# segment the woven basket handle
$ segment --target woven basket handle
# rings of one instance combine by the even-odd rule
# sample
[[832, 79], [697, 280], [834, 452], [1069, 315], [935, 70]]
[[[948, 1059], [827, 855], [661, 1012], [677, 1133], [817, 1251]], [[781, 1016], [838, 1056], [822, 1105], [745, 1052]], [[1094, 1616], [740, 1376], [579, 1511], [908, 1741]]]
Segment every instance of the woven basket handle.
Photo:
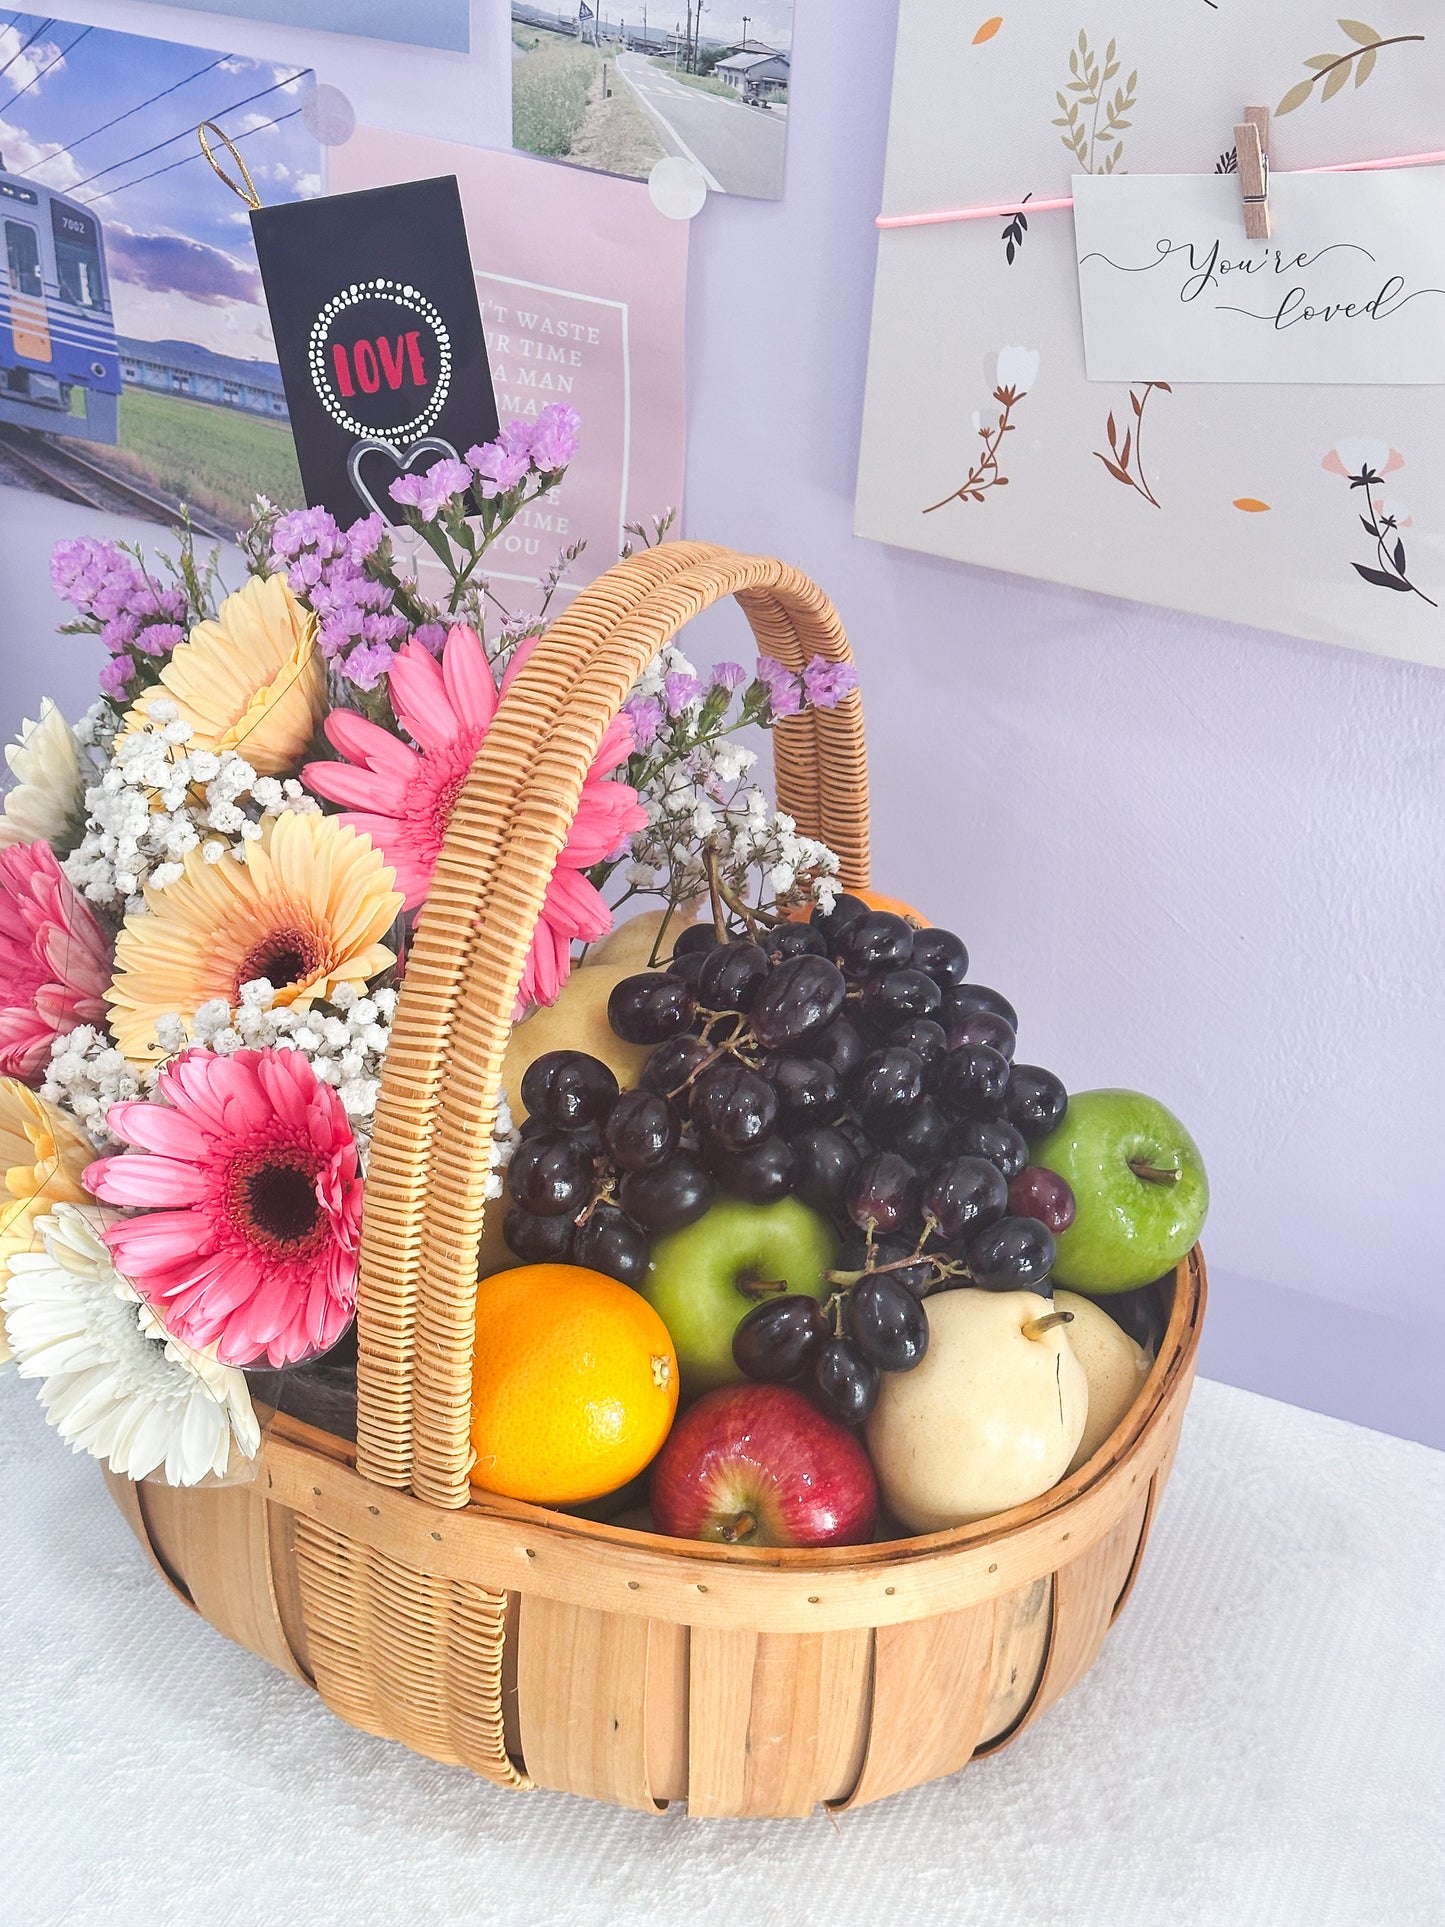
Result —
[[[477, 1262], [497, 1092], [522, 970], [550, 879], [578, 808], [582, 786], [606, 730], [639, 676], [692, 616], [729, 594], [738, 597], [762, 650], [797, 670], [816, 655], [837, 663], [852, 660], [841, 625], [828, 599], [806, 577], [782, 563], [696, 543], [669, 543], [619, 564], [584, 590], [543, 637], [508, 693], [457, 798], [407, 966], [385, 1065], [367, 1179], [360, 1271], [358, 1467], [368, 1478], [453, 1509], [466, 1504]], [[774, 736], [778, 805], [838, 853], [846, 887], [868, 883], [868, 801], [861, 707], [856, 691], [833, 710], [809, 711], [778, 726]]]

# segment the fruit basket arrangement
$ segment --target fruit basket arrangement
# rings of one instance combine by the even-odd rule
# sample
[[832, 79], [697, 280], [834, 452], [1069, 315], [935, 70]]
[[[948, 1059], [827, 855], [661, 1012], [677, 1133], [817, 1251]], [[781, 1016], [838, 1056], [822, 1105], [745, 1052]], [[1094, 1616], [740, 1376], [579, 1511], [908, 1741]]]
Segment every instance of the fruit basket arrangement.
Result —
[[[391, 491], [439, 571], [428, 589], [380, 516], [342, 532], [325, 513], [257, 507], [246, 586], [227, 596], [189, 540], [159, 575], [118, 546], [82, 541], [56, 551], [56, 585], [109, 648], [100, 703], [73, 729], [49, 705], [13, 748], [0, 855], [0, 1107], [10, 1199], [3, 1222], [3, 1343], [65, 1439], [105, 1461], [113, 1495], [170, 1586], [222, 1631], [316, 1690], [348, 1722], [516, 1789], [537, 1783], [644, 1809], [777, 1817], [878, 1799], [1004, 1745], [1083, 1675], [1131, 1588], [1183, 1421], [1203, 1310], [1204, 1176], [1190, 1138], [1162, 1106], [1133, 1092], [1068, 1093], [1056, 1075], [1016, 1060], [1016, 1011], [972, 976], [961, 938], [870, 889], [862, 713], [844, 633], [825, 595], [786, 564], [651, 534], [556, 617], [501, 609], [485, 558], [522, 510], [561, 481], [578, 423], [555, 408]], [[674, 641], [693, 614], [735, 596], [762, 654], [699, 678]], [[777, 807], [752, 783], [738, 730], [773, 731]]]

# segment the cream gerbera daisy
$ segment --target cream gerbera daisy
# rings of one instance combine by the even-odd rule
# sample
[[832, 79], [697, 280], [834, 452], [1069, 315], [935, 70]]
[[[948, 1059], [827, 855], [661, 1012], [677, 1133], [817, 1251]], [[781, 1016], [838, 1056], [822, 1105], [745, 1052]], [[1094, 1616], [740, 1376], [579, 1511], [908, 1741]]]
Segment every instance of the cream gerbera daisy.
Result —
[[40, 1396], [48, 1420], [73, 1449], [107, 1461], [115, 1472], [139, 1480], [162, 1466], [171, 1485], [190, 1485], [227, 1471], [234, 1443], [243, 1457], [253, 1459], [260, 1445], [259, 1426], [243, 1373], [174, 1340], [117, 1271], [102, 1236], [106, 1214], [63, 1204], [39, 1223], [44, 1249], [15, 1257], [5, 1315], [20, 1376], [41, 1379]]
[[90, 1200], [80, 1176], [96, 1154], [89, 1140], [67, 1116], [15, 1078], [0, 1078], [0, 1171], [5, 1189], [0, 1196], [0, 1364], [8, 1359], [3, 1312], [8, 1264], [18, 1255], [38, 1248], [36, 1221], [62, 1201], [78, 1203]]
[[160, 672], [160, 685], [127, 712], [128, 731], [149, 720], [149, 701], [168, 696], [194, 730], [187, 749], [236, 750], [260, 775], [292, 776], [314, 736], [325, 708], [326, 668], [315, 641], [316, 618], [299, 605], [283, 575], [253, 579], [222, 603], [217, 617], [198, 624]]
[[53, 701], [43, 697], [38, 721], [22, 721], [19, 740], [5, 747], [5, 759], [16, 782], [4, 797], [4, 814], [0, 821], [0, 847], [43, 840], [63, 847], [82, 822], [84, 781], [79, 748], [72, 730]]
[[108, 993], [112, 1029], [121, 1052], [136, 1065], [159, 1060], [166, 1054], [154, 1035], [157, 1019], [175, 1013], [188, 1025], [202, 1005], [218, 999], [235, 1009], [243, 984], [265, 978], [273, 987], [276, 1005], [308, 1006], [344, 983], [363, 985], [395, 960], [381, 940], [401, 910], [403, 898], [393, 887], [395, 873], [369, 840], [335, 818], [288, 812], [266, 823], [261, 838], [246, 845], [242, 863], [228, 857], [208, 864], [200, 847], [188, 852], [182, 876], [162, 890], [146, 889], [147, 911], [128, 916], [116, 942], [116, 975]]

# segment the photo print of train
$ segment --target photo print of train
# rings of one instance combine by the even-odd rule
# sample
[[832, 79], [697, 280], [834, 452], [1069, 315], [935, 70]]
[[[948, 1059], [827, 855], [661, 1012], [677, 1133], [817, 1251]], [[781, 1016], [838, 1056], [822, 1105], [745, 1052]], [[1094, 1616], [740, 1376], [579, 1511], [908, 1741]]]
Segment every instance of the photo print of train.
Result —
[[310, 70], [68, 23], [47, 16], [0, 13], [0, 210], [7, 272], [0, 276], [0, 483], [165, 522], [184, 501], [203, 530], [220, 536], [244, 522], [254, 493], [299, 504], [300, 483], [246, 208], [213, 174], [196, 142], [197, 123], [211, 119], [238, 144], [264, 203], [309, 199], [323, 191], [321, 147], [308, 126], [314, 83]]
[[534, 154], [603, 172], [644, 180], [663, 156], [682, 155], [697, 165], [711, 191], [775, 200], [782, 196], [795, 0], [654, 0], [511, 0], [513, 145]]

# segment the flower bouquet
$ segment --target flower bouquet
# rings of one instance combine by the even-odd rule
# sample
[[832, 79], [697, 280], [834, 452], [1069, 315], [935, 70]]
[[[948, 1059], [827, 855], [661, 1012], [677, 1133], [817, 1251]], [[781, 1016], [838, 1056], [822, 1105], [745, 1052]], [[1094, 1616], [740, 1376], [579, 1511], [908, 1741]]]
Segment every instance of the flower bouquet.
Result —
[[[178, 553], [154, 563], [125, 546], [85, 538], [58, 545], [51, 569], [57, 592], [77, 611], [64, 633], [99, 635], [107, 650], [98, 700], [72, 727], [49, 700], [6, 753], [13, 778], [0, 823], [0, 1145], [9, 1196], [0, 1214], [0, 1357], [38, 1381], [47, 1417], [67, 1441], [136, 1480], [158, 1474], [177, 1486], [244, 1476], [261, 1443], [247, 1373], [288, 1371], [332, 1353], [347, 1371], [370, 1134], [397, 997], [454, 799], [540, 633], [575, 549], [560, 557], [530, 611], [506, 605], [488, 574], [489, 555], [519, 515], [558, 486], [577, 447], [577, 415], [554, 406], [488, 444], [392, 484], [403, 527], [373, 515], [344, 530], [324, 511], [282, 512], [263, 500], [241, 542], [249, 579], [229, 590], [183, 524]], [[770, 920], [835, 899], [838, 859], [768, 805], [738, 732], [842, 700], [853, 671], [819, 659], [798, 676], [765, 656], [752, 674], [729, 662], [703, 677], [673, 648], [644, 677], [603, 740], [530, 945], [515, 1016], [555, 1003], [584, 949], [608, 935], [619, 905], [642, 894], [659, 899], [654, 944], [709, 891], [719, 917]], [[517, 1136], [503, 1101], [491, 1151], [490, 1196], [499, 1197]], [[633, 539], [662, 541], [668, 516]]]

